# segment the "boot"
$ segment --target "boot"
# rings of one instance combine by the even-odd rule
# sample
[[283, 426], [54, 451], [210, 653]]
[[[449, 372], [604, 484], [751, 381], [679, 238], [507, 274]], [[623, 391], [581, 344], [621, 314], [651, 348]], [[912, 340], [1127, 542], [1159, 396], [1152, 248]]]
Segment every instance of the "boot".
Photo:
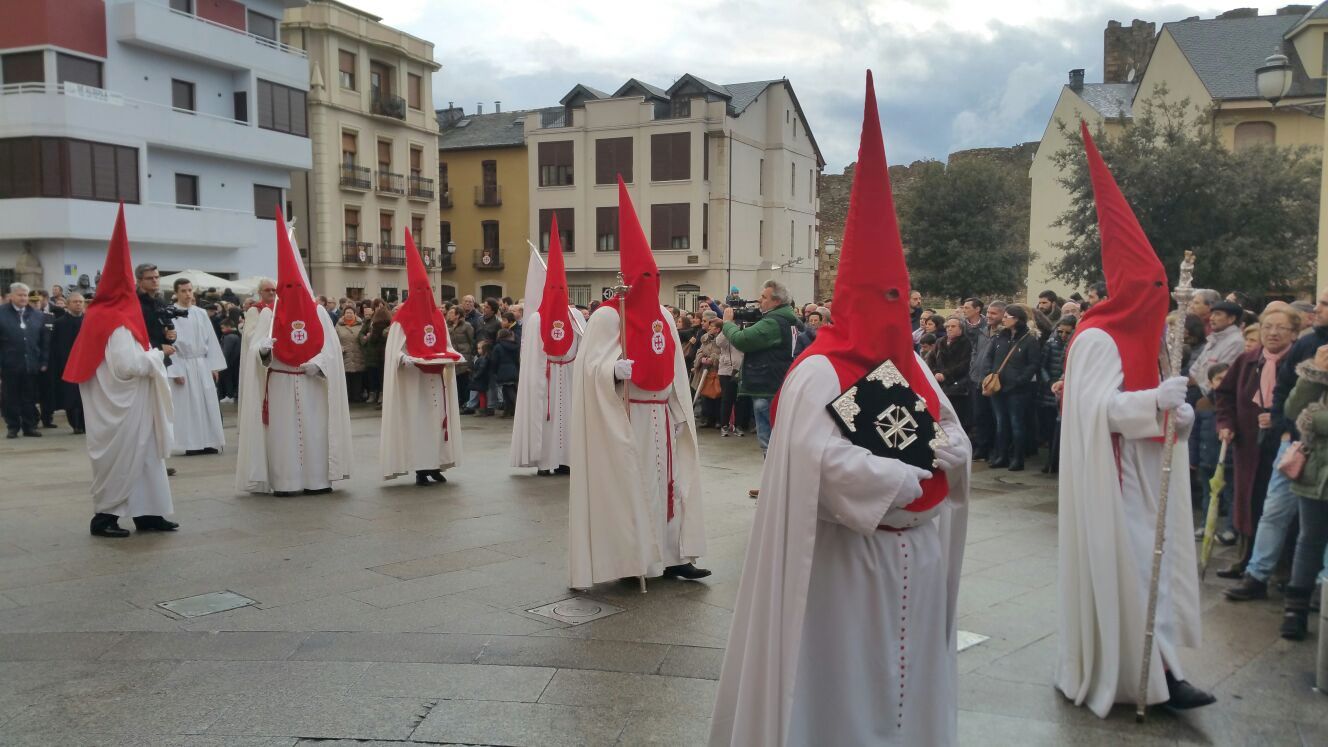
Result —
[[1235, 602], [1249, 601], [1268, 598], [1268, 584], [1246, 573], [1240, 585], [1225, 590], [1224, 594], [1228, 600]]
[[1283, 620], [1280, 631], [1282, 639], [1300, 641], [1306, 638], [1308, 629], [1309, 600], [1311, 591], [1311, 587], [1301, 587], [1287, 586], [1285, 594], [1285, 603]]
[[1217, 700], [1213, 695], [1198, 688], [1183, 680], [1177, 680], [1170, 671], [1165, 671], [1165, 677], [1169, 695], [1169, 699], [1166, 704], [1169, 708], [1177, 710], [1185, 710], [1205, 706], [1213, 703]]
[[130, 532], [118, 526], [118, 519], [115, 515], [102, 513], [96, 513], [91, 521], [90, 530], [92, 535], [111, 538], [125, 538], [130, 536]]

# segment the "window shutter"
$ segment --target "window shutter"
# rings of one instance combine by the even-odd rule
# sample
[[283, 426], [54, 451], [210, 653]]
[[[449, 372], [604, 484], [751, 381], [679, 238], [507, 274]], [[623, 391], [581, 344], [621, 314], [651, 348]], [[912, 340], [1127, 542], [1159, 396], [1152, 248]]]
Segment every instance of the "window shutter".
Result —
[[114, 146], [99, 143], [93, 145], [93, 177], [94, 195], [96, 199], [112, 201], [116, 199], [116, 180]]

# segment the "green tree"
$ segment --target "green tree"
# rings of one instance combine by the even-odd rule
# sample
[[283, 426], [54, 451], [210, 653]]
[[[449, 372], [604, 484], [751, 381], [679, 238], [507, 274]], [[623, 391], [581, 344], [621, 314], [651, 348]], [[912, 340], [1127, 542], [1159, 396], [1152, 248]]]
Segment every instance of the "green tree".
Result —
[[[1256, 295], [1312, 287], [1320, 184], [1320, 157], [1316, 147], [1255, 146], [1232, 152], [1223, 147], [1216, 133], [1212, 113], [1191, 105], [1190, 101], [1168, 102], [1165, 88], [1158, 87], [1148, 99], [1136, 103], [1134, 117], [1112, 138], [1100, 130], [1093, 137], [1152, 245], [1174, 281], [1184, 250], [1196, 251], [1195, 285], [1222, 291], [1242, 290]], [[1051, 264], [1054, 276], [1080, 286], [1103, 278], [1096, 210], [1078, 123], [1057, 123], [1072, 143], [1053, 157], [1062, 174], [1060, 183], [1072, 193], [1072, 205], [1055, 223], [1067, 229], [1070, 239], [1057, 245], [1063, 254]]]
[[969, 296], [1011, 296], [1021, 289], [1028, 261], [1027, 232], [1030, 189], [1026, 166], [980, 159], [962, 159], [945, 166], [937, 162], [922, 165], [923, 171], [899, 199], [900, 232], [906, 248], [912, 286], [931, 298], [960, 299]]

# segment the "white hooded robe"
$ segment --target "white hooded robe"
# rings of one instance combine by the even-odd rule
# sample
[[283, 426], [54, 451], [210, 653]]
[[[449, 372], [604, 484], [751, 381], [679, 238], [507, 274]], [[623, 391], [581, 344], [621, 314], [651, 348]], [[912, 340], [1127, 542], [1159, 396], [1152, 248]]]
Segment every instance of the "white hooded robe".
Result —
[[[172, 381], [171, 391], [175, 413], [173, 454], [208, 448], [224, 449], [225, 443], [223, 425], [213, 372], [225, 370], [227, 366], [213, 326], [207, 312], [196, 306], [188, 308], [188, 316], [176, 321], [177, 337], [173, 344], [177, 353], [171, 357], [172, 365], [166, 370]], [[183, 383], [176, 381], [182, 377]]]
[[553, 358], [546, 356], [540, 331], [540, 315], [538, 311], [529, 315], [522, 341], [520, 373], [510, 455], [511, 466], [521, 468], [535, 467], [541, 470], [553, 470], [570, 463], [570, 446], [569, 429], [571, 417], [573, 378], [573, 367], [579, 343], [584, 333], [584, 319], [576, 307], [569, 307], [572, 324], [573, 344], [566, 355]]
[[461, 422], [455, 365], [445, 364], [441, 373], [426, 372], [401, 360], [407, 355], [405, 334], [400, 324], [393, 321], [389, 329], [385, 350], [380, 464], [384, 480], [420, 471], [443, 470], [460, 465], [462, 456]]

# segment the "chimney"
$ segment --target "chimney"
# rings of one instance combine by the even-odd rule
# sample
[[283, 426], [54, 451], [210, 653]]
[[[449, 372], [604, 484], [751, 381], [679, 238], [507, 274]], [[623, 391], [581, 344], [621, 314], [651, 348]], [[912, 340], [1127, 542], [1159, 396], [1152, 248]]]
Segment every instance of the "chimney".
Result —
[[1217, 20], [1224, 20], [1250, 18], [1258, 17], [1258, 8], [1236, 8], [1217, 15]]
[[1128, 27], [1116, 21], [1110, 21], [1104, 32], [1103, 57], [1103, 83], [1130, 83], [1146, 67], [1156, 41], [1156, 23], [1135, 19]]
[[1076, 92], [1083, 90], [1084, 83], [1085, 69], [1072, 69], [1069, 73], [1069, 87]]
[[1303, 16], [1312, 10], [1312, 6], [1308, 5], [1288, 5], [1280, 8], [1276, 12], [1276, 16]]
[[476, 113], [477, 116], [483, 114], [482, 102], [477, 102]]
[[501, 113], [501, 100], [494, 100], [494, 114]]

